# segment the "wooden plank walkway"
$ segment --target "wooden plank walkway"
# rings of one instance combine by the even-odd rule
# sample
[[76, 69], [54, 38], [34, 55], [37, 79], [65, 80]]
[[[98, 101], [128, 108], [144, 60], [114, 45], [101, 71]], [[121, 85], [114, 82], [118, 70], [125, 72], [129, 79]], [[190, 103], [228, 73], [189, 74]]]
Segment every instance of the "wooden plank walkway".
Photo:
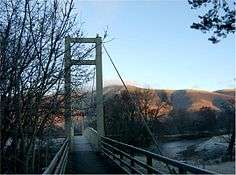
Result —
[[84, 136], [75, 136], [73, 142], [74, 140], [74, 146], [72, 150], [73, 150], [69, 155], [68, 166], [67, 164], [66, 174], [124, 174], [124, 172], [116, 165], [110, 161], [109, 161], [104, 157], [95, 151]]

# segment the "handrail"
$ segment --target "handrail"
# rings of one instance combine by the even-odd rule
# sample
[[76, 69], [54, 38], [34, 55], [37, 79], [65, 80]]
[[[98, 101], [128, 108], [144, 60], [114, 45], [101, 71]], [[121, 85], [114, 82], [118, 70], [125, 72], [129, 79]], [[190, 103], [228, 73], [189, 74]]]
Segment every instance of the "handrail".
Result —
[[133, 161], [141, 166], [145, 168], [147, 168], [151, 169], [154, 173], [163, 174], [162, 172], [146, 164], [139, 160], [138, 160], [131, 156], [127, 153], [123, 151], [122, 151], [117, 148], [106, 143], [102, 141], [102, 144], [111, 148], [114, 150], [115, 150], [124, 156]]
[[83, 135], [83, 137], [84, 135], [86, 139], [87, 138], [90, 143], [95, 150], [98, 150], [98, 134], [96, 130], [90, 127], [88, 127], [84, 130]]
[[67, 162], [69, 147], [69, 140], [70, 139], [66, 138], [63, 144], [60, 149], [56, 154], [53, 159], [50, 163], [49, 165], [43, 173], [44, 174], [64, 174]]
[[[128, 167], [134, 172], [140, 174], [142, 174], [140, 171], [129, 165], [126, 161], [122, 160], [116, 155], [112, 153], [113, 152], [108, 149], [102, 146], [102, 148], [104, 152], [104, 154], [108, 156], [109, 158], [110, 156], [108, 155], [112, 155], [112, 158], [115, 159], [119, 160], [120, 162]], [[121, 167], [128, 175], [130, 173], [125, 169], [124, 169]]]
[[[127, 158], [131, 161], [131, 165], [129, 165], [133, 168], [134, 167], [134, 163], [143, 167], [144, 168], [146, 168], [147, 172], [145, 173], [154, 173], [163, 174], [162, 172], [153, 167], [152, 162], [153, 159], [163, 162], [174, 167], [178, 168], [179, 172], [179, 173], [183, 174], [188, 172], [192, 173], [201, 174], [214, 174], [216, 173], [206, 170], [190, 165], [180, 162], [164, 156], [157, 154], [151, 152], [140, 148], [117, 141], [107, 137], [102, 137], [102, 142], [101, 142], [103, 151], [107, 154], [111, 154], [107, 152], [108, 151], [103, 149], [104, 148], [109, 149], [110, 153], [111, 151], [113, 157], [117, 154], [121, 156], [119, 157], [123, 156]], [[134, 157], [135, 152], [136, 154], [138, 153], [146, 156], [147, 161], [146, 163], [142, 162], [141, 161], [134, 158]], [[130, 153], [128, 153], [123, 150], [121, 150], [116, 146], [114, 145], [119, 145], [119, 147], [125, 148], [129, 150]], [[127, 167], [132, 171], [132, 170], [128, 165]]]

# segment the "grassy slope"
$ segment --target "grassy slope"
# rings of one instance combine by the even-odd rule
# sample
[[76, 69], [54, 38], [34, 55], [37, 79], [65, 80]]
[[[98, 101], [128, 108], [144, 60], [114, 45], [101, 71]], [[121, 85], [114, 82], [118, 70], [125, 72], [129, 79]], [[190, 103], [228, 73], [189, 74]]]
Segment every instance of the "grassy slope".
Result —
[[[164, 91], [167, 95], [172, 105], [175, 109], [181, 109], [189, 111], [197, 111], [202, 107], [209, 107], [216, 110], [220, 111], [221, 109], [221, 104], [224, 103], [228, 103], [228, 101], [233, 101], [235, 97], [234, 96], [234, 90], [227, 90], [211, 92], [207, 91], [197, 90], [186, 89], [188, 90], [155, 90], [157, 94], [158, 94]], [[109, 97], [121, 92], [121, 91], [126, 90], [121, 86], [118, 85], [114, 86], [109, 86], [104, 88], [104, 93], [105, 97]], [[128, 86], [130, 92], [134, 91], [136, 89], [141, 89], [133, 86]]]

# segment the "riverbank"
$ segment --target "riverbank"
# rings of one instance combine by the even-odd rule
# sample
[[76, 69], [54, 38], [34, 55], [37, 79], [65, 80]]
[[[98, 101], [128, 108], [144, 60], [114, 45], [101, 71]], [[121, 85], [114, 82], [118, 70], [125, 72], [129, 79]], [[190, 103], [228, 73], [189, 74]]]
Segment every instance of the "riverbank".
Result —
[[[185, 139], [171, 140], [159, 143], [159, 147], [163, 155], [171, 158], [177, 160], [193, 165], [198, 167], [203, 168], [214, 171], [218, 173], [226, 173], [235, 174], [235, 161], [228, 161], [226, 154], [228, 145], [229, 135], [220, 135], [218, 136], [206, 137], [194, 139]], [[153, 152], [159, 153], [156, 147], [154, 146], [148, 149]]]

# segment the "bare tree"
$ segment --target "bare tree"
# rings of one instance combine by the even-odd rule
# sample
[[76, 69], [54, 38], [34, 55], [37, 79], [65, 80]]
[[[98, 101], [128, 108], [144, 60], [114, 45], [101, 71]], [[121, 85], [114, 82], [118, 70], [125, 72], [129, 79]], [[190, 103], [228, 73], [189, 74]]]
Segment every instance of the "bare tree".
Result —
[[[63, 65], [64, 43], [64, 37], [68, 35], [78, 37], [84, 36], [78, 24], [77, 14], [73, 13], [74, 4], [72, 0], [67, 0], [63, 1], [57, 0], [2, 0], [0, 3], [0, 61], [1, 61], [0, 68], [1, 114], [1, 173], [26, 173], [35, 171], [29, 169], [29, 164], [35, 161], [29, 161], [36, 138], [43, 130], [45, 125], [56, 109], [55, 103], [59, 97], [63, 83]], [[72, 56], [76, 56], [80, 59], [84, 59], [90, 55], [91, 48], [87, 48], [81, 45], [76, 45]], [[77, 79], [80, 83], [83, 82], [82, 76], [89, 73], [87, 68], [81, 68], [77, 70]], [[47, 108], [43, 105], [47, 102]], [[45, 97], [50, 95], [50, 99]]]
[[212, 36], [207, 39], [210, 41], [214, 44], [219, 42], [221, 38], [225, 38], [230, 34], [234, 34], [235, 32], [235, 4], [236, 4], [235, 0], [188, 0], [189, 3], [192, 9], [201, 9], [205, 8], [207, 12], [203, 15], [198, 16], [200, 20], [199, 22], [194, 22], [191, 26], [192, 29], [200, 30], [204, 33], [211, 33]]
[[225, 114], [225, 117], [227, 117], [228, 123], [227, 127], [229, 136], [229, 140], [228, 144], [227, 153], [230, 157], [231, 162], [232, 161], [234, 157], [235, 153], [235, 107], [233, 101], [231, 104], [230, 102], [228, 103], [222, 104], [223, 109]]
[[146, 119], [154, 119], [165, 114], [166, 112], [171, 110], [170, 102], [169, 101], [166, 92], [162, 91], [158, 92], [154, 90], [150, 89], [138, 89], [138, 88], [134, 91], [133, 95], [135, 100], [135, 102], [139, 108], [139, 110], [145, 118]]

